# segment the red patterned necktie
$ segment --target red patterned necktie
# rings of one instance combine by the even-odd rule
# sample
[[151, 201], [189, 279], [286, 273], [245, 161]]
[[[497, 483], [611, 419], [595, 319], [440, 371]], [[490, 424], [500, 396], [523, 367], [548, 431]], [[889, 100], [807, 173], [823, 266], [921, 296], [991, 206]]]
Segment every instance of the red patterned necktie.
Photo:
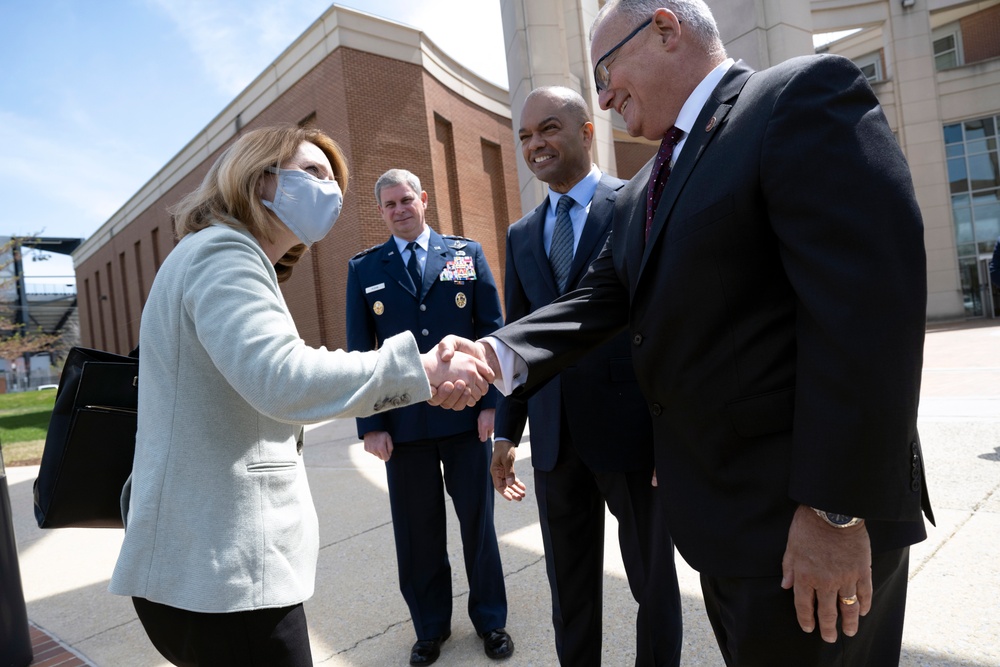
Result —
[[655, 212], [671, 170], [670, 163], [674, 149], [684, 134], [684, 131], [673, 125], [664, 136], [656, 155], [647, 190], [647, 198], [645, 234], [645, 239], [648, 240]]

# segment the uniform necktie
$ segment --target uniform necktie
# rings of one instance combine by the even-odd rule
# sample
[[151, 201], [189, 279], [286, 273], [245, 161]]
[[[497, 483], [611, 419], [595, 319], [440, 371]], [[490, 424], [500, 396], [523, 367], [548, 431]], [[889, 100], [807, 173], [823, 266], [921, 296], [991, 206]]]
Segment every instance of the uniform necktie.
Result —
[[671, 170], [670, 162], [675, 148], [685, 132], [673, 125], [664, 136], [656, 155], [647, 190], [647, 210], [645, 230], [645, 239], [648, 240], [655, 212]]
[[558, 201], [556, 211], [556, 220], [549, 255], [550, 263], [560, 294], [563, 294], [566, 290], [570, 267], [573, 259], [573, 251], [574, 235], [569, 211], [574, 202], [571, 196], [563, 195]]
[[416, 241], [410, 241], [405, 248], [411, 252], [407, 265], [407, 269], [413, 282], [417, 294], [419, 295], [422, 290], [422, 277], [421, 272], [417, 258], [417, 249], [418, 245]]

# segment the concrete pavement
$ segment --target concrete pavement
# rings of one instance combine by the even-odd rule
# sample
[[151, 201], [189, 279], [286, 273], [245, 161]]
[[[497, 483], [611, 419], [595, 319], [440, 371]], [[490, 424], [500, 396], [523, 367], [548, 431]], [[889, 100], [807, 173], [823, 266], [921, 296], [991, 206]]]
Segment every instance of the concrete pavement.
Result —
[[[927, 334], [920, 420], [930, 493], [938, 521], [926, 541], [911, 551], [910, 591], [902, 666], [1000, 667], [1000, 369], [1000, 322], [933, 326]], [[307, 431], [305, 457], [320, 519], [321, 545], [315, 596], [306, 604], [315, 665], [373, 667], [406, 665], [414, 637], [407, 610], [398, 590], [383, 463], [366, 454], [355, 436], [353, 420], [330, 422]], [[38, 467], [7, 468], [23, 584], [30, 620], [87, 662], [98, 667], [156, 667], [167, 664], [150, 645], [128, 601], [105, 591], [121, 542], [121, 531], [93, 529], [39, 530], [34, 524], [31, 489]], [[510, 666], [556, 666], [550, 618], [550, 603], [531, 481], [529, 444], [520, 448], [519, 474], [529, 485], [529, 497], [519, 505], [498, 499], [495, 513], [510, 607], [507, 627], [517, 644]], [[608, 514], [605, 596], [604, 665], [615, 667], [633, 664], [635, 602], [630, 597], [616, 542], [616, 521]], [[491, 665], [466, 616], [467, 591], [456, 520], [450, 515], [449, 544], [455, 594], [452, 637], [444, 645], [439, 665]], [[678, 557], [685, 616], [684, 667], [723, 667], [703, 609], [697, 575]]]

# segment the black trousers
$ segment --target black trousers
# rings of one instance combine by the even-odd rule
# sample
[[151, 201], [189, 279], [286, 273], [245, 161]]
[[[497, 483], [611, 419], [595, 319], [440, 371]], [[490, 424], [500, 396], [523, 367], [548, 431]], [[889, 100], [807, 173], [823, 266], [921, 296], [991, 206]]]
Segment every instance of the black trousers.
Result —
[[793, 590], [782, 590], [779, 577], [737, 578], [701, 576], [707, 611], [727, 667], [892, 667], [899, 664], [908, 577], [909, 548], [872, 554], [873, 600], [869, 615], [860, 618], [858, 633], [853, 637], [845, 637], [838, 626], [838, 640], [831, 645], [823, 641], [817, 628], [807, 635], [799, 626], [795, 614]]
[[595, 667], [601, 664], [603, 631], [602, 617], [604, 558], [605, 504], [619, 522], [618, 536], [629, 586], [639, 606], [636, 622], [636, 667], [674, 667], [679, 664], [682, 642], [682, 613], [671, 538], [657, 512], [650, 472], [593, 472], [579, 456], [571, 440], [564, 416], [563, 435], [556, 465], [552, 471], [534, 470], [534, 478], [547, 572], [552, 598], [552, 616], [558, 657], [561, 665], [568, 667]]
[[185, 667], [312, 667], [313, 663], [303, 605], [228, 613], [204, 613], [185, 610], [149, 601], [143, 598], [133, 597], [133, 603], [140, 621], [154, 646], [172, 664]]

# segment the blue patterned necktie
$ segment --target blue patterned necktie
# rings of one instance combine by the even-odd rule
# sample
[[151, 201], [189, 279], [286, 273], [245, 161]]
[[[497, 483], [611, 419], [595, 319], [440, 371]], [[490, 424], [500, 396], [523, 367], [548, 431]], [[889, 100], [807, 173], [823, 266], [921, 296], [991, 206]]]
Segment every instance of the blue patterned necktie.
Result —
[[556, 220], [549, 255], [550, 263], [558, 288], [560, 295], [565, 293], [574, 251], [573, 249], [574, 237], [571, 218], [568, 212], [575, 202], [569, 195], [563, 195], [558, 202], [556, 210]]
[[418, 245], [416, 241], [410, 241], [405, 248], [411, 252], [407, 265], [407, 269], [413, 282], [417, 294], [419, 295], [422, 290], [422, 277], [417, 257], [417, 249]]

